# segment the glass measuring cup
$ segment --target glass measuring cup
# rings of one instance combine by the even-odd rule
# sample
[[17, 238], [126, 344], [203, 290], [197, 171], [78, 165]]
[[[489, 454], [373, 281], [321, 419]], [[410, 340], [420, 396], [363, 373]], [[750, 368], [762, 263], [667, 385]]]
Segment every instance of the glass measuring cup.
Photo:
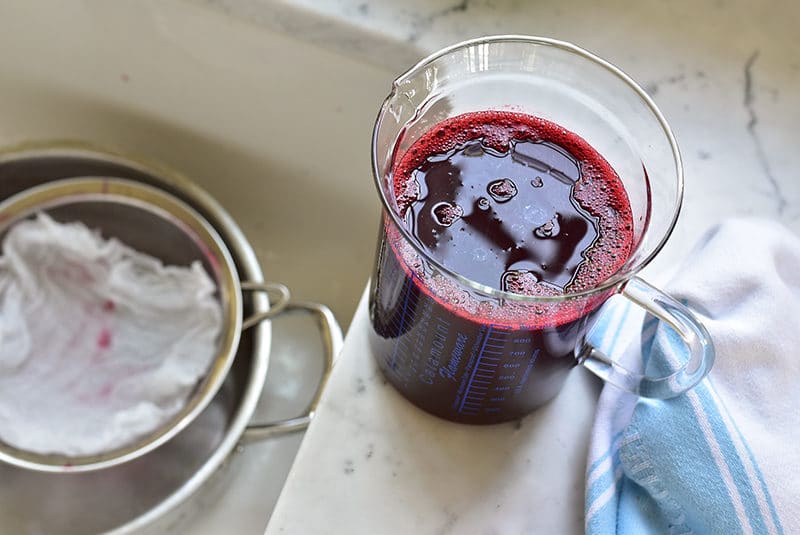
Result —
[[[398, 78], [381, 109], [374, 129], [372, 152], [374, 177], [384, 207], [370, 292], [371, 348], [384, 375], [407, 399], [427, 411], [450, 420], [471, 423], [494, 423], [521, 417], [556, 396], [572, 366], [582, 365], [612, 384], [644, 397], [669, 398], [691, 389], [709, 372], [715, 356], [708, 333], [687, 308], [636, 276], [664, 245], [676, 222], [683, 195], [683, 172], [679, 150], [665, 119], [645, 92], [621, 70], [575, 45], [550, 39], [520, 36], [496, 36], [467, 41], [435, 53]], [[619, 175], [629, 199], [633, 216], [633, 249], [629, 258], [614, 274], [587, 290], [555, 296], [535, 296], [506, 292], [468, 278], [429, 255], [405, 222], [393, 188], [393, 164], [424, 134], [443, 121], [465, 113], [491, 110], [520, 112], [546, 119], [580, 136], [596, 149]], [[627, 369], [586, 342], [585, 338], [605, 300], [619, 293], [676, 329], [687, 345], [689, 358], [665, 377], [652, 377]]]

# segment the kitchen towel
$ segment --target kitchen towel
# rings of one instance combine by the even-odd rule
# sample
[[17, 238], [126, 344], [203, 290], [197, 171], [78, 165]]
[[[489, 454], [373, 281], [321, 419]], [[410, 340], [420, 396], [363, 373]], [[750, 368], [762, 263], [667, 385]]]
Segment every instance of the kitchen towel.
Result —
[[[710, 229], [663, 290], [690, 307], [708, 329], [716, 350], [716, 362], [710, 374], [693, 391], [670, 400], [645, 400], [606, 384], [601, 394], [591, 440], [586, 473], [585, 525], [587, 534], [787, 534], [800, 533], [800, 358], [800, 239], [778, 223], [754, 219], [734, 219]], [[674, 331], [651, 318], [633, 328], [637, 308], [625, 302], [611, 305], [591, 334], [593, 341], [612, 355], [625, 354], [626, 359], [640, 359], [647, 370], [654, 372], [665, 357], [686, 359], [683, 344]]]
[[0, 262], [0, 440], [24, 450], [45, 454], [94, 455], [125, 446], [157, 429], [182, 409], [214, 359], [222, 323], [222, 308], [215, 296], [216, 285], [198, 262], [186, 267], [164, 266], [159, 260], [131, 249], [116, 239], [106, 239], [79, 222], [62, 224], [41, 213], [37, 218], [16, 223], [5, 236]]

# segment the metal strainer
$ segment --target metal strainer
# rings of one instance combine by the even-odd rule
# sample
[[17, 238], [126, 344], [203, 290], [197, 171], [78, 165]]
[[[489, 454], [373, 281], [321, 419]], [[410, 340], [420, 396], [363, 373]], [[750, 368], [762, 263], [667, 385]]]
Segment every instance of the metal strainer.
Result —
[[[223, 322], [215, 356], [205, 376], [197, 385], [181, 410], [151, 433], [125, 446], [96, 455], [76, 457], [52, 454], [45, 455], [19, 449], [0, 441], [0, 460], [25, 468], [55, 472], [87, 471], [108, 467], [137, 458], [163, 444], [190, 424], [210, 402], [223, 382], [235, 356], [242, 331], [276, 314], [288, 304], [289, 292], [283, 285], [248, 283], [239, 280], [235, 264], [224, 242], [212, 226], [187, 204], [162, 190], [137, 182], [114, 178], [88, 177], [84, 178], [59, 180], [26, 190], [0, 203], [0, 242], [15, 223], [41, 212], [60, 222], [80, 221], [90, 228], [99, 230], [105, 238], [114, 237], [136, 250], [160, 259], [166, 265], [188, 265], [198, 260], [217, 286], [217, 296], [222, 308]], [[243, 319], [242, 290], [267, 292], [275, 299], [268, 310]]]

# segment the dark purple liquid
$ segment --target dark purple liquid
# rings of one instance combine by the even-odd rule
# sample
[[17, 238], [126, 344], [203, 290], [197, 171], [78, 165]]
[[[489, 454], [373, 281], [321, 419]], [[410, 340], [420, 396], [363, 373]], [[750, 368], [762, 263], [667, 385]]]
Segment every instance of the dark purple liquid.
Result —
[[[526, 276], [563, 291], [571, 282], [584, 253], [598, 237], [597, 219], [571, 198], [571, 189], [578, 176], [578, 164], [558, 147], [548, 143], [517, 142], [505, 153], [488, 148], [479, 140], [472, 140], [444, 155], [428, 158], [412, 175], [419, 185], [419, 198], [407, 208], [413, 233], [428, 254], [465, 277], [488, 286], [509, 290], [511, 279]], [[529, 154], [534, 154], [542, 161], [554, 161], [558, 167], [547, 173], [531, 165]], [[487, 183], [487, 177], [498, 177]]]
[[[632, 248], [632, 219], [630, 205], [619, 178], [604, 159], [582, 139], [552, 123], [527, 115], [505, 112], [477, 112], [452, 118], [431, 129], [393, 163], [393, 176], [396, 201], [419, 250], [453, 272], [491, 288], [524, 295], [555, 296], [592, 288], [615, 272], [626, 260]], [[574, 360], [573, 351], [607, 293], [555, 302], [523, 303], [484, 296], [445, 277], [434, 275], [427, 261], [408, 243], [387, 216], [384, 222], [370, 302], [373, 350], [386, 377], [411, 401], [428, 411], [451, 420], [475, 423], [492, 423], [520, 417], [555, 396]]]

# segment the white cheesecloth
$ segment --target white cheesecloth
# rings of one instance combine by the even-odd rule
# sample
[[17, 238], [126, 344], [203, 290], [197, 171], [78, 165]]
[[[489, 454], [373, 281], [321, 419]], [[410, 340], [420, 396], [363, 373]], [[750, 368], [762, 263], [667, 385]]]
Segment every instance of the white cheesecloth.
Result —
[[44, 454], [93, 455], [124, 446], [155, 430], [181, 409], [215, 357], [222, 324], [222, 309], [215, 295], [216, 286], [198, 261], [187, 267], [164, 266], [159, 260], [134, 250], [115, 239], [107, 240], [81, 223], [59, 224], [43, 213], [35, 218], [18, 223], [6, 235], [0, 260], [0, 440], [20, 449]]

